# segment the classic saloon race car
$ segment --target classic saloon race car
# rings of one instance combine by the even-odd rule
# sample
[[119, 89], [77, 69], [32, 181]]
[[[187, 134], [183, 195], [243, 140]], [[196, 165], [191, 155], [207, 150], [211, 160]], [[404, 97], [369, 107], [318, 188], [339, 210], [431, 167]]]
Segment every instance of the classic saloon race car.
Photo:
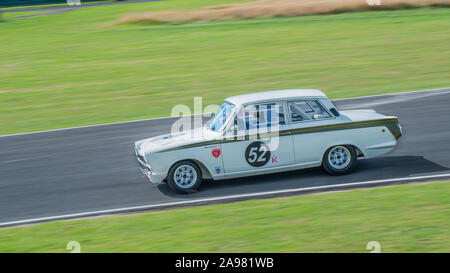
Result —
[[333, 175], [347, 174], [354, 169], [358, 158], [370, 158], [386, 154], [394, 149], [402, 132], [397, 117], [380, 115], [373, 110], [360, 110], [338, 111], [331, 101], [320, 90], [281, 90], [234, 96], [226, 99], [209, 121], [200, 128], [178, 132], [142, 140], [135, 143], [135, 152], [140, 169], [153, 183], [167, 182], [170, 188], [177, 192], [189, 192], [197, 189], [204, 178], [218, 180], [321, 166], [329, 173]]

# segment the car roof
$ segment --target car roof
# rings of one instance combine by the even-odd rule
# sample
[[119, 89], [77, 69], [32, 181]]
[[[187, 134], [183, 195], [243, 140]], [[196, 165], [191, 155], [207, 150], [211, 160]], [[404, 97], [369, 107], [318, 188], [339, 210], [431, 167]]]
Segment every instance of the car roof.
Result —
[[298, 98], [307, 97], [322, 97], [326, 98], [325, 94], [319, 90], [313, 89], [290, 89], [288, 90], [283, 90], [271, 91], [252, 93], [241, 95], [233, 96], [226, 99], [228, 101], [236, 105], [240, 105], [255, 102], [284, 99]]

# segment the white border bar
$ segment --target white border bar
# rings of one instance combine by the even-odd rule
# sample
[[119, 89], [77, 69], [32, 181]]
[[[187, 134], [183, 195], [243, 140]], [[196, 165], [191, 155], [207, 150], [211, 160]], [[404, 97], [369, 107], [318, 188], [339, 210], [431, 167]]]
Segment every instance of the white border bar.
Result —
[[222, 201], [244, 200], [261, 197], [265, 197], [280, 196], [288, 194], [297, 194], [312, 191], [338, 190], [342, 188], [352, 188], [360, 186], [370, 186], [380, 184], [392, 184], [396, 182], [411, 182], [421, 180], [426, 180], [450, 177], [450, 173], [446, 173], [444, 174], [430, 175], [411, 177], [407, 177], [388, 179], [359, 182], [330, 185], [312, 187], [289, 189], [284, 190], [268, 191], [256, 193], [241, 194], [191, 200], [165, 203], [159, 204], [138, 206], [103, 210], [69, 214], [54, 216], [29, 219], [14, 221], [0, 223], [0, 227], [19, 225], [57, 220], [95, 216], [107, 214], [113, 214], [138, 211], [143, 210], [150, 210], [161, 209], [171, 207], [193, 205], [199, 205], [203, 203], [214, 203]]

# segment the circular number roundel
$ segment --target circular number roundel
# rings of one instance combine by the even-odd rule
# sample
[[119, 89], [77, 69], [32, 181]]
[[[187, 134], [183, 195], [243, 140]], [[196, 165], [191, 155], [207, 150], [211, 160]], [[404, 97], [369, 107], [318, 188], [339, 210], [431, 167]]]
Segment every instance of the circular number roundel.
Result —
[[258, 141], [251, 143], [246, 149], [245, 153], [245, 157], [248, 164], [255, 167], [259, 167], [263, 166], [269, 161], [271, 153], [268, 146], [264, 143], [259, 141]]

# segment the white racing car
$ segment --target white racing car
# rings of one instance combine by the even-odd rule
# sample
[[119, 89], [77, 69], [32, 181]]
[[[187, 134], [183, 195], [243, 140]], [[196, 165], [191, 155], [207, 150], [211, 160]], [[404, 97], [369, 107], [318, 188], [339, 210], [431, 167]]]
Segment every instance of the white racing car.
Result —
[[271, 173], [321, 166], [329, 173], [335, 175], [347, 174], [354, 169], [358, 158], [370, 158], [386, 154], [394, 149], [402, 132], [397, 117], [380, 115], [373, 110], [360, 110], [338, 111], [331, 101], [320, 90], [282, 90], [241, 95], [227, 98], [213, 116], [203, 127], [137, 141], [135, 145], [135, 152], [140, 169], [154, 184], [166, 181], [171, 189], [177, 192], [188, 192], [198, 189], [203, 178], [216, 180]]

